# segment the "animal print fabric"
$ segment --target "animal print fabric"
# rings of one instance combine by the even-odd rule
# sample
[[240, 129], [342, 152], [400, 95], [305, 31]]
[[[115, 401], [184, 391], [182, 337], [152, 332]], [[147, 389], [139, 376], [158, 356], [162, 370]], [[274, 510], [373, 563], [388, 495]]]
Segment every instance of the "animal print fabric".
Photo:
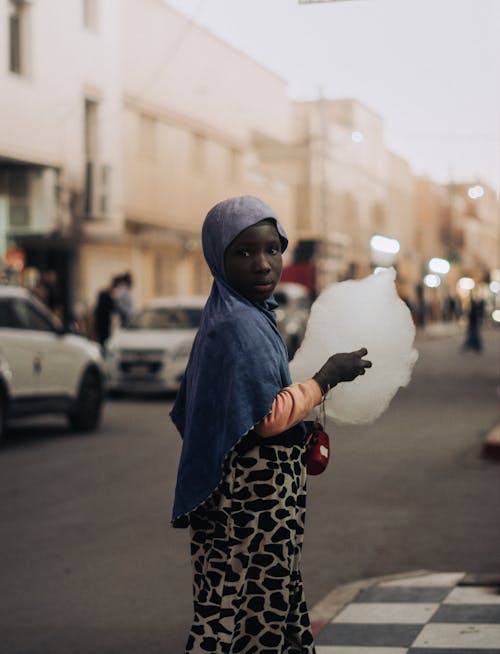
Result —
[[186, 647], [186, 653], [205, 654], [314, 654], [315, 650], [303, 589], [300, 567], [303, 540], [306, 498], [306, 472], [303, 445], [270, 445], [261, 442], [248, 450], [242, 442], [231, 454], [223, 482], [218, 490], [206, 503], [191, 514], [191, 550], [194, 581], [194, 620]]

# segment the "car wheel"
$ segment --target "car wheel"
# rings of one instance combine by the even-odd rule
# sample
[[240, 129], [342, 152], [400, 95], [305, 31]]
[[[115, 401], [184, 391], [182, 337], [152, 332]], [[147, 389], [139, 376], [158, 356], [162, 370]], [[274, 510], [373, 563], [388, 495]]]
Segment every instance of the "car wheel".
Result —
[[78, 396], [71, 411], [68, 414], [68, 418], [71, 428], [75, 431], [81, 432], [86, 431], [91, 431], [97, 428], [100, 420], [103, 397], [103, 390], [101, 381], [98, 374], [94, 371], [88, 369], [84, 374], [80, 386]]

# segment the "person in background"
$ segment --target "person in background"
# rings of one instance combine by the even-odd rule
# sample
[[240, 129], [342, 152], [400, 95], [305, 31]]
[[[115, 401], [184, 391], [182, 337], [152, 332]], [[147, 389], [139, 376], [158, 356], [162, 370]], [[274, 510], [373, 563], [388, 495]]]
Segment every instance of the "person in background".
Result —
[[462, 348], [464, 351], [468, 350], [472, 350], [478, 353], [482, 352], [482, 342], [480, 329], [484, 315], [484, 300], [477, 299], [471, 293], [469, 309], [467, 315], [468, 322], [467, 327], [466, 338]]
[[371, 366], [366, 349], [333, 355], [313, 378], [299, 384], [291, 384], [286, 346], [277, 328], [273, 293], [282, 272], [282, 253], [288, 245], [286, 234], [272, 209], [256, 197], [246, 196], [224, 200], [209, 211], [202, 228], [203, 252], [214, 278], [212, 288], [171, 415], [183, 439], [172, 518], [174, 527], [190, 527], [194, 601], [194, 620], [184, 652], [200, 654], [314, 653], [314, 647], [300, 571], [306, 500], [306, 455], [304, 419], [334, 385], [355, 379]]
[[42, 272], [42, 284], [45, 286], [47, 294], [47, 305], [62, 321], [64, 312], [63, 307], [63, 299], [61, 290], [56, 271], [50, 269]]
[[118, 311], [116, 303], [116, 298], [121, 282], [120, 276], [116, 276], [112, 278], [109, 286], [99, 292], [94, 310], [94, 332], [96, 340], [103, 346], [111, 334], [113, 317]]
[[133, 284], [132, 276], [130, 272], [127, 272], [120, 276], [119, 277], [119, 284], [116, 295], [116, 305], [120, 318], [120, 325], [124, 326], [128, 325], [134, 314], [134, 307], [131, 292]]
[[426, 325], [427, 309], [424, 292], [424, 288], [423, 284], [418, 283], [415, 289], [417, 298], [416, 303], [416, 325], [423, 328]]

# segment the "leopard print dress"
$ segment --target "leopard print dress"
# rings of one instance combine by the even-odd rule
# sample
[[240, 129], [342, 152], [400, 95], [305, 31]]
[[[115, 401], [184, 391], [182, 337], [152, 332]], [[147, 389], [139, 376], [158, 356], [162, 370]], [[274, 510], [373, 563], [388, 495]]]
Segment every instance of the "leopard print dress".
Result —
[[229, 455], [224, 479], [217, 492], [190, 514], [195, 618], [186, 645], [186, 654], [314, 654], [315, 650], [303, 589], [300, 566], [304, 529], [306, 494], [306, 469], [304, 463], [303, 435], [291, 444], [247, 437]]

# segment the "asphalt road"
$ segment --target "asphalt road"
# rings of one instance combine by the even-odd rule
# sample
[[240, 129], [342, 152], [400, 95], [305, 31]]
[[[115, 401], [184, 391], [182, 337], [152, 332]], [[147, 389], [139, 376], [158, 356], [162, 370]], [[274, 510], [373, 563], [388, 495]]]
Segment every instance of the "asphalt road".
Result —
[[[93, 435], [72, 436], [59, 418], [17, 424], [0, 456], [0, 652], [7, 654], [181, 654], [191, 614], [190, 575], [187, 531], [168, 526], [180, 442], [167, 416], [172, 400], [128, 398], [107, 403], [101, 430]], [[310, 480], [303, 571], [310, 607], [337, 585], [366, 577], [425, 568], [443, 571], [500, 572], [500, 463], [481, 459], [481, 439], [500, 418], [499, 401], [500, 330], [485, 332], [486, 350], [480, 355], [459, 353], [461, 334], [418, 337], [419, 360], [409, 387], [400, 391], [385, 414], [372, 426], [350, 427], [329, 426], [335, 452], [327, 474]]]

